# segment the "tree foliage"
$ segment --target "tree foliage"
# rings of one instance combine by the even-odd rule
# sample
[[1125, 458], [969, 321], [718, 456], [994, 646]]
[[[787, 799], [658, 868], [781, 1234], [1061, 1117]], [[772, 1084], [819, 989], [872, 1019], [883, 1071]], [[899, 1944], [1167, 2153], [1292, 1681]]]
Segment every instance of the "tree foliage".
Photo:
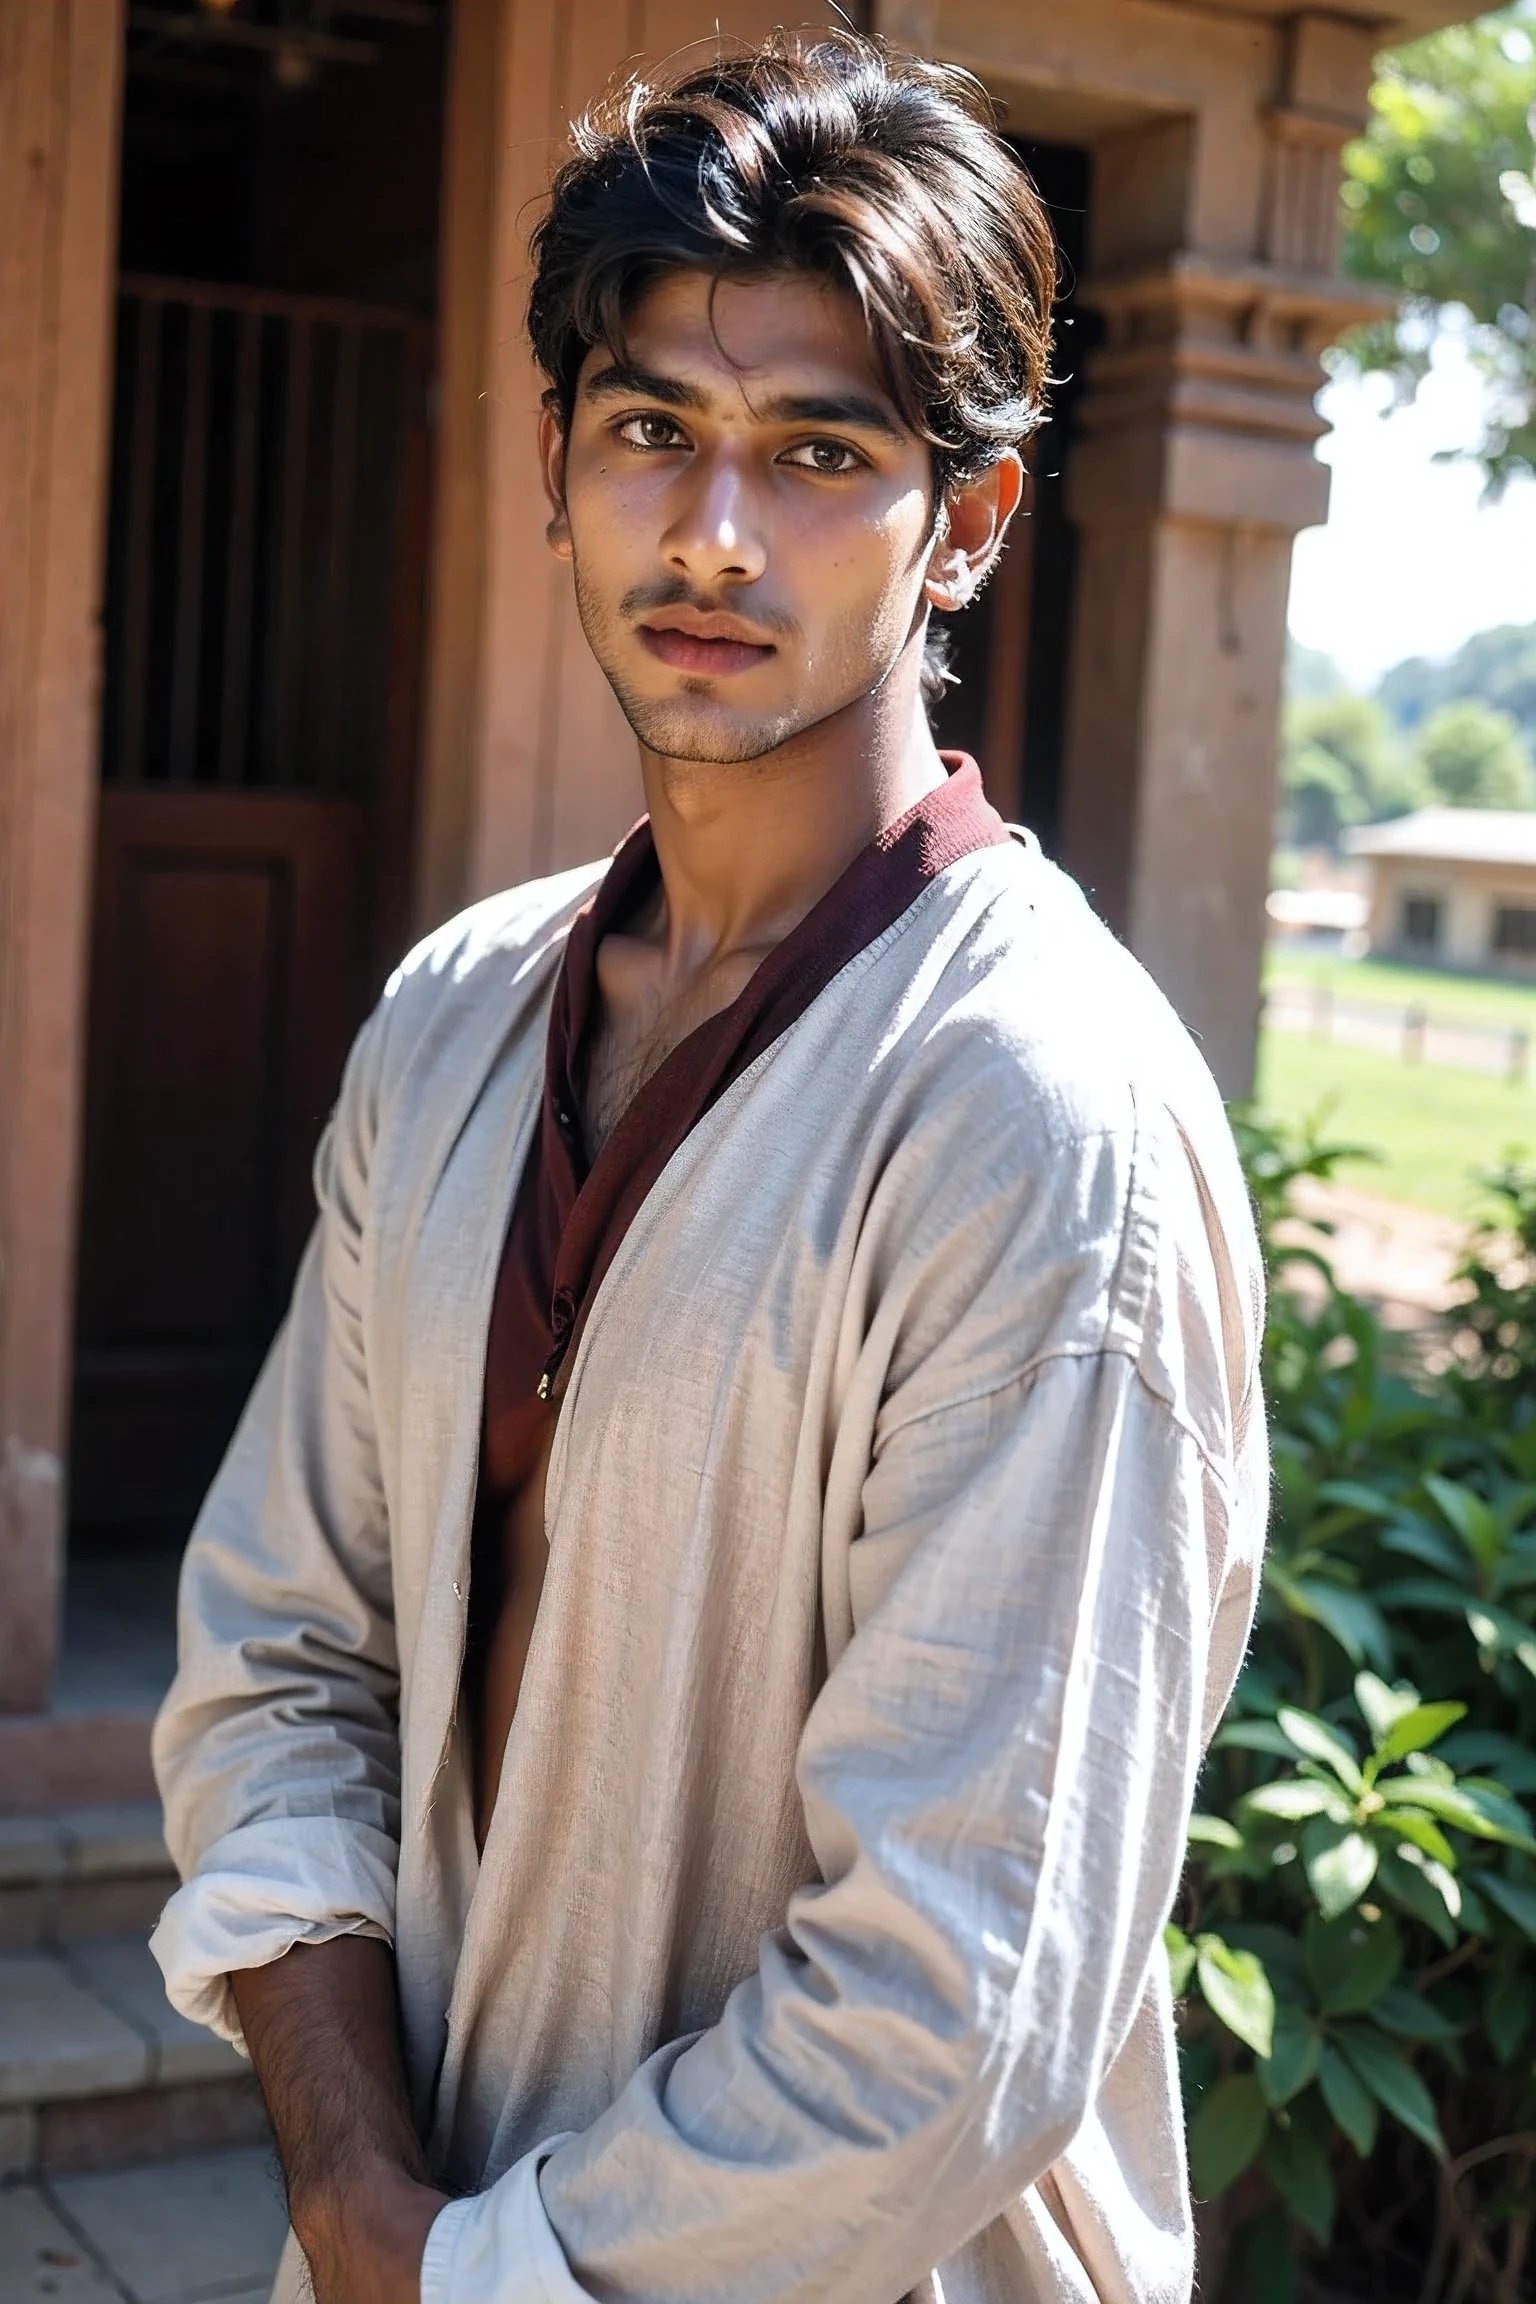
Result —
[[1382, 821], [1424, 805], [1525, 810], [1536, 805], [1536, 772], [1519, 728], [1508, 714], [1472, 697], [1437, 705], [1405, 741], [1378, 697], [1365, 698], [1341, 688], [1291, 701], [1284, 714], [1280, 840], [1288, 849], [1339, 848], [1344, 833], [1355, 825]]
[[1355, 277], [1396, 289], [1402, 299], [1395, 319], [1351, 333], [1345, 353], [1358, 366], [1387, 371], [1409, 397], [1427, 372], [1433, 340], [1453, 309], [1469, 316], [1471, 348], [1487, 382], [1485, 434], [1477, 452], [1495, 491], [1516, 474], [1536, 471], [1536, 33], [1536, 17], [1522, 4], [1440, 31], [1383, 56], [1372, 91], [1369, 126], [1345, 151], [1343, 263]]
[[1290, 846], [1338, 848], [1343, 832], [1351, 826], [1405, 813], [1424, 798], [1420, 782], [1379, 702], [1341, 690], [1292, 703], [1286, 711], [1283, 732], [1282, 783], [1282, 831]]
[[1526, 1800], [1536, 1783], [1536, 1177], [1508, 1170], [1495, 1180], [1523, 1254], [1512, 1263], [1491, 1232], [1468, 1251], [1470, 1300], [1445, 1371], [1431, 1380], [1396, 1367], [1373, 1312], [1334, 1283], [1322, 1233], [1299, 1237], [1290, 1201], [1298, 1175], [1328, 1175], [1349, 1148], [1284, 1135], [1239, 1113], [1237, 1126], [1274, 1281], [1264, 1357], [1278, 1496], [1258, 1631], [1203, 1780], [1183, 1893], [1165, 1941], [1181, 2023], [1193, 2180], [1207, 2229], [1203, 2293], [1239, 2304], [1287, 2304], [1308, 2271], [1323, 2270], [1331, 2299], [1510, 2304], [1529, 2293], [1528, 2241], [1536, 2218], [1536, 1834]]
[[1519, 810], [1536, 806], [1536, 780], [1518, 728], [1509, 716], [1473, 698], [1443, 705], [1421, 726], [1413, 754], [1425, 786], [1438, 803], [1458, 807]]
[[[1374, 693], [1399, 728], [1412, 731], [1443, 705], [1471, 697], [1507, 714], [1520, 727], [1527, 751], [1536, 758], [1536, 624], [1501, 626], [1472, 635], [1451, 657], [1439, 662], [1420, 657], [1406, 660], [1385, 673]], [[1311, 678], [1322, 677], [1314, 667]]]

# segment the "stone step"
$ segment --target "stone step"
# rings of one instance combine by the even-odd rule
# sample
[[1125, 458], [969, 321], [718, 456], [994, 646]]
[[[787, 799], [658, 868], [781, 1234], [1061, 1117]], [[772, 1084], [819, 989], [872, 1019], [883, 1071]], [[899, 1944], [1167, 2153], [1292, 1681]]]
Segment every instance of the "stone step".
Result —
[[146, 1939], [175, 1883], [156, 1808], [145, 1805], [0, 1822], [0, 2178], [46, 2177], [266, 2141], [267, 2124], [254, 2078], [236, 2051], [171, 2010]]
[[166, 2001], [158, 1969], [142, 1937], [83, 1942], [53, 1950], [0, 1955], [0, 2176], [52, 2175], [265, 2140], [269, 2130], [250, 2068], [232, 2047], [175, 2013]]
[[0, 1953], [42, 1949], [100, 1938], [149, 1933], [177, 1880], [163, 1837], [158, 1805], [146, 1804], [70, 1810], [39, 1816], [0, 1816]]

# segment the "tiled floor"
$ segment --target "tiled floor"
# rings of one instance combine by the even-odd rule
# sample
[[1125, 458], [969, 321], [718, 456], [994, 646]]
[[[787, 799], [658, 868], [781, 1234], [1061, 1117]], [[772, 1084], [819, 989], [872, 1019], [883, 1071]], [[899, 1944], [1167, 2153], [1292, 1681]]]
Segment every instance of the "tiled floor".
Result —
[[0, 2188], [0, 2304], [216, 2304], [266, 2304], [287, 2224], [271, 2154], [247, 2149], [194, 2156], [149, 2166]]

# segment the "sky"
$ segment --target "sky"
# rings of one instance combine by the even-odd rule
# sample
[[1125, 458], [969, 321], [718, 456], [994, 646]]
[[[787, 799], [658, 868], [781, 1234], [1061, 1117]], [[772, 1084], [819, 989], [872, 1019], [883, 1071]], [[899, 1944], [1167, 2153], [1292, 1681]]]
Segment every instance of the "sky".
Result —
[[1391, 411], [1391, 386], [1381, 377], [1334, 381], [1320, 394], [1319, 409], [1333, 427], [1317, 451], [1334, 469], [1328, 522], [1296, 538], [1289, 610], [1289, 627], [1296, 640], [1330, 653], [1353, 685], [1369, 689], [1387, 668], [1408, 656], [1446, 657], [1475, 632], [1498, 624], [1536, 622], [1536, 480], [1517, 480], [1499, 504], [1482, 504], [1480, 471], [1472, 464], [1434, 462], [1435, 452], [1473, 443], [1479, 435], [1479, 382], [1457, 341], [1441, 337], [1431, 373], [1412, 406]]

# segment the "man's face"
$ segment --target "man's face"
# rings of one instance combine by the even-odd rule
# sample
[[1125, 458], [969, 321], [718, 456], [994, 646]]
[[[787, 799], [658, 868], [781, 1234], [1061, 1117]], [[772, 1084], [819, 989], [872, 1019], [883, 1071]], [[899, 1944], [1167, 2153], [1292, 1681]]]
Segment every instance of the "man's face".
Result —
[[573, 558], [578, 609], [590, 644], [640, 741], [662, 757], [724, 763], [756, 759], [870, 694], [919, 632], [935, 522], [930, 450], [906, 428], [881, 382], [860, 310], [849, 294], [796, 273], [734, 282], [687, 270], [663, 277], [627, 319], [625, 363], [598, 347], [584, 362], [567, 439], [545, 422], [546, 471], [560, 512], [550, 534]]

